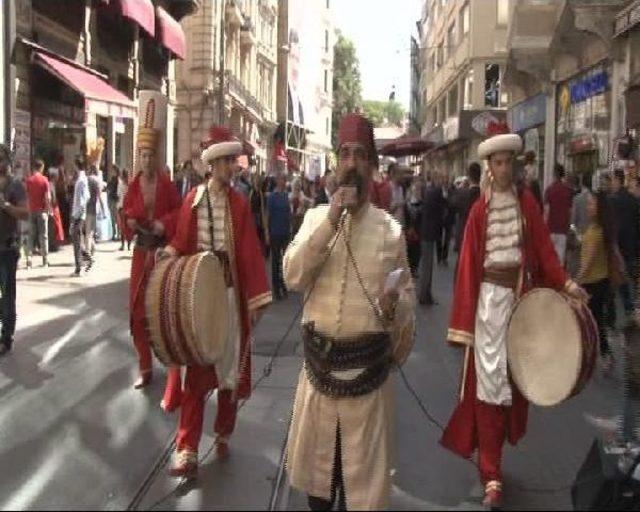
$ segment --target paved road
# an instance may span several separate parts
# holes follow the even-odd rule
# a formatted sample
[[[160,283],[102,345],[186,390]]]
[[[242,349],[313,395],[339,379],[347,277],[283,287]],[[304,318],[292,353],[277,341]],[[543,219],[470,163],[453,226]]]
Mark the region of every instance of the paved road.
[[[0,484],[0,509],[123,509],[135,502],[140,510],[155,509],[268,509],[277,479],[296,380],[302,360],[295,350],[296,329],[283,345],[272,372],[241,411],[229,461],[221,464],[212,456],[205,460],[197,486],[175,489],[175,483],[165,476],[165,468],[151,476],[173,436],[176,418],[162,413],[157,405],[163,389],[163,371],[158,365],[154,385],[144,394],[130,388],[136,374],[135,356],[128,332],[127,301],[129,254],[117,251],[117,244],[100,244],[96,269],[81,279],[70,278],[72,257],[68,247],[51,257],[52,269],[19,270],[18,295],[18,330],[14,352],[0,363],[0,463],[5,469]],[[571,505],[568,491],[540,494],[526,492],[519,487],[557,487],[571,482],[594,435],[583,414],[605,415],[614,413],[616,382],[597,377],[584,394],[561,407],[547,411],[533,410],[529,435],[519,448],[506,451],[507,506],[523,509],[566,509]],[[474,468],[438,447],[439,430],[427,422],[408,391],[397,382],[397,458],[393,505],[396,509],[447,509],[478,508],[480,495]],[[407,376],[435,418],[444,424],[454,404],[459,371],[459,352],[443,343],[451,291],[451,272],[443,268],[436,272],[435,294],[442,305],[418,310],[419,329],[414,351],[406,366]],[[299,303],[294,297],[273,306],[260,324],[254,345],[254,377],[258,379],[295,314]],[[281,508],[304,508],[304,498],[284,487],[278,494]],[[209,408],[201,450],[205,454],[211,443],[213,405]]]

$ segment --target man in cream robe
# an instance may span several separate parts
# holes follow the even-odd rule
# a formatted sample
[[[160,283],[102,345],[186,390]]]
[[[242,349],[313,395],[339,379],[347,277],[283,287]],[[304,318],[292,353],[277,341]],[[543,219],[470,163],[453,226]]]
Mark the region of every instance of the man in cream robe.
[[[408,274],[405,239],[400,225],[387,213],[369,204],[368,194],[372,169],[377,160],[373,143],[373,131],[369,122],[361,116],[349,115],[342,122],[339,135],[339,159],[337,175],[341,187],[332,199],[332,204],[316,207],[307,213],[301,228],[284,256],[284,275],[288,288],[305,293],[307,300],[304,310],[303,325],[312,322],[316,331],[330,338],[335,347],[343,341],[382,331],[390,333],[392,364],[403,364],[411,349],[414,335],[414,294],[411,283],[397,284],[391,293],[385,284],[391,272],[401,268]],[[353,510],[386,508],[390,493],[390,474],[392,463],[394,390],[392,378],[385,378],[383,383],[371,392],[358,396],[337,398],[322,391],[311,381],[306,366],[300,373],[288,445],[288,472],[292,486],[308,494],[310,507],[315,510],[331,509],[339,487],[347,508]],[[349,380],[363,373],[361,368],[330,372],[337,380]],[[358,175],[356,197],[349,201],[348,175],[352,177]],[[356,264],[351,260],[348,244]]]

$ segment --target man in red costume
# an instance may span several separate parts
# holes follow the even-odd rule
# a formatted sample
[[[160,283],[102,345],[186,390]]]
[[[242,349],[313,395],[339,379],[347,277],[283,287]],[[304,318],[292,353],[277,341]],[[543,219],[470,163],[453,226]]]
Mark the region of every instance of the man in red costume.
[[[147,329],[145,307],[145,293],[148,279],[155,262],[155,251],[172,238],[181,201],[175,185],[171,182],[170,177],[158,169],[156,159],[158,131],[151,128],[141,127],[138,134],[138,160],[139,172],[129,187],[123,203],[123,214],[125,221],[125,236],[129,242],[136,235],[136,243],[133,255],[130,284],[130,326],[135,347],[138,354],[140,375],[134,385],[137,390],[150,385],[152,377],[152,355]]]
[[[175,477],[194,477],[197,473],[197,454],[202,432],[205,403],[209,391],[218,389],[218,407],[215,425],[217,456],[222,459],[228,457],[228,441],[235,428],[238,400],[249,398],[251,390],[251,353],[250,340],[251,330],[272,298],[268,283],[262,254],[249,203],[244,197],[230,186],[233,175],[238,169],[237,158],[243,151],[242,146],[225,127],[213,127],[202,154],[205,171],[211,172],[211,178],[188,194],[180,212],[175,237],[165,251],[169,256],[190,255],[205,251],[214,251],[226,270],[228,289],[219,291],[227,296],[230,305],[235,304],[236,321],[230,322],[229,341],[234,356],[230,364],[213,367],[188,366],[182,391],[180,369],[170,371],[162,407],[169,412],[181,406],[179,427],[176,442],[176,461],[169,474]]]
[[[466,346],[460,401],[441,440],[444,446],[464,458],[470,458],[477,448],[480,477],[485,489],[484,505],[492,509],[500,507],[502,496],[501,462],[503,445],[506,438],[514,446],[526,432],[528,403],[508,377],[506,335],[510,313],[518,297],[533,287],[543,286],[566,292],[579,299],[584,299],[584,291],[569,279],[558,259],[548,231],[534,197],[527,189],[519,190],[514,186],[512,172],[513,158],[523,149],[519,135],[501,134],[490,138],[480,145],[478,151],[480,158],[486,159],[488,168],[482,195],[474,204],[468,218],[461,250],[449,331],[448,342]]]

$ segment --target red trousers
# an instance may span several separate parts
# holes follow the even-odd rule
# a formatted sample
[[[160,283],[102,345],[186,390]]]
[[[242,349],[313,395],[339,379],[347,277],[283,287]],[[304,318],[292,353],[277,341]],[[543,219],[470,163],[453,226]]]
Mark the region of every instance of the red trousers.
[[[502,472],[501,467],[503,446],[506,439],[509,407],[492,405],[476,400],[475,408],[478,442],[478,462],[481,480],[484,486],[491,481],[502,481]]]
[[[130,316],[131,329],[134,345],[138,354],[139,368],[141,373],[146,373],[152,371],[152,353],[147,331],[145,304],[145,295],[147,282],[151,268],[153,267],[153,256],[146,251],[135,248],[133,255],[130,286]]]
[[[188,451],[197,453],[202,434],[206,399],[210,391],[216,387],[217,380],[214,369],[202,367],[189,367],[186,374],[184,390],[181,397],[181,405],[179,426],[176,441],[177,451]],[[237,413],[237,400],[232,390],[218,390],[218,406],[214,428],[214,432],[217,436],[228,440],[235,428]],[[176,387],[180,385],[179,370],[171,370],[168,380],[165,399],[179,392]],[[171,401],[176,402],[174,397]]]

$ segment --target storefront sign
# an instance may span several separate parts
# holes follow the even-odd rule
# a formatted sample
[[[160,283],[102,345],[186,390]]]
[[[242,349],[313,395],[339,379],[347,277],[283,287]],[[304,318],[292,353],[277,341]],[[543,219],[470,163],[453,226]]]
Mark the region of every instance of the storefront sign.
[[[530,128],[538,126],[545,123],[546,119],[547,94],[541,93],[526,100],[514,106],[508,113],[508,123],[512,131],[516,133],[523,132]]]
[[[608,87],[608,76],[606,70],[602,70],[572,82],[570,85],[571,103],[573,104],[585,101],[594,96],[604,93]]]
[[[39,114],[46,117],[47,116],[55,119],[80,125],[84,124],[86,119],[84,110],[81,108],[57,102],[42,98],[36,97],[34,99],[34,110]]]

